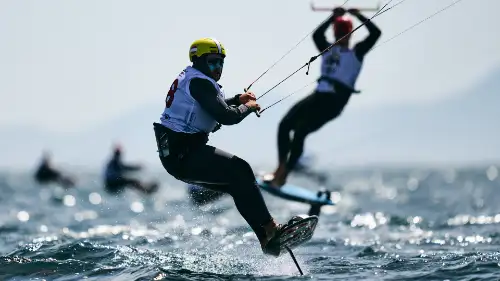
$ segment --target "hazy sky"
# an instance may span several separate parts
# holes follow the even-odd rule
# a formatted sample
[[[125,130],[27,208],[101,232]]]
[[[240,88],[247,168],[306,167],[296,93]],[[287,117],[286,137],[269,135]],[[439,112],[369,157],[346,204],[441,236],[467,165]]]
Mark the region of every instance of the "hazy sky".
[[[77,131],[94,126],[142,104],[158,102],[160,114],[166,91],[179,72],[188,64],[188,49],[192,41],[200,37],[212,36],[220,40],[228,51],[223,77],[220,81],[231,95],[239,92],[327,17],[329,13],[315,13],[310,10],[308,1],[265,0],[243,1],[226,0],[212,1],[124,1],[2,0],[0,4],[0,74],[1,78],[0,126],[14,126],[22,124],[35,124],[43,128],[61,132]],[[445,98],[447,94],[470,85],[500,63],[500,37],[495,29],[496,14],[500,9],[500,2],[495,0],[463,0],[451,8],[375,50],[367,58],[357,86],[366,93],[350,105],[353,109],[390,103],[429,102]],[[454,1],[450,0],[409,0],[374,20],[383,32],[382,42]],[[317,53],[309,36],[301,45],[253,87],[257,95],[261,93],[302,65]],[[312,65],[310,75],[306,76],[304,70],[261,100],[265,105],[317,78],[320,63],[319,59]],[[355,40],[367,35],[363,27],[354,36]],[[350,0],[349,4],[378,2]],[[295,95],[295,99],[308,94],[307,90]],[[336,3],[326,1],[317,4]]]

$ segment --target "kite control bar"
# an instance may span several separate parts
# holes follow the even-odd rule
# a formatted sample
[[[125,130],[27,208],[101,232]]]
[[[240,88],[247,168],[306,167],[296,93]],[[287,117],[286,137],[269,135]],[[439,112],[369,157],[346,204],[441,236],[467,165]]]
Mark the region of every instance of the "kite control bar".
[[[312,11],[319,12],[332,12],[335,7],[319,7],[314,5],[313,1],[311,1],[311,7]],[[380,7],[380,3],[378,3],[377,7],[371,7],[373,8],[367,7],[351,7],[351,8],[355,8],[359,10],[360,11],[372,12],[376,12],[379,11]],[[350,8],[347,7],[345,7],[346,10]]]

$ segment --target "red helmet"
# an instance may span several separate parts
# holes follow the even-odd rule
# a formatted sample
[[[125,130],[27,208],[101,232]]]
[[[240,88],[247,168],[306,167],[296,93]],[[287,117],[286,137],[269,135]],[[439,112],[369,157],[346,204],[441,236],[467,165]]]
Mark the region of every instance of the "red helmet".
[[[120,143],[115,143],[113,149],[113,153],[116,154],[121,154],[122,150],[122,147]]]
[[[340,16],[342,17],[337,17],[333,22],[334,34],[337,39],[339,39],[349,33],[353,30],[353,24],[350,18],[346,16]]]

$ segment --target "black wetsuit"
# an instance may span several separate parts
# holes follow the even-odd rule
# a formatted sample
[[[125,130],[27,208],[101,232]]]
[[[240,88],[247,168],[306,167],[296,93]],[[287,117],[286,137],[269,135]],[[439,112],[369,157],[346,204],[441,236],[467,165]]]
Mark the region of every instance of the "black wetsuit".
[[[242,216],[252,228],[260,240],[267,236],[262,226],[270,222],[272,218],[266,206],[263,198],[255,179],[254,173],[250,165],[244,160],[234,155],[207,144],[208,140],[208,134],[202,133],[196,133],[192,134],[175,132],[158,123],[154,123],[154,130],[160,152],[160,160],[166,171],[177,179],[187,183],[196,184],[217,191],[228,193],[233,197],[236,207]],[[209,80],[194,77],[190,82],[190,93],[203,109],[208,113],[219,123],[223,125],[232,125],[240,122],[253,111],[244,105],[239,105],[239,95],[225,100],[218,96],[218,92]],[[169,155],[164,158],[161,150],[168,146]]]
[[[61,181],[62,176],[60,172],[56,170],[51,167],[50,166],[47,160],[43,160],[41,164],[35,174],[35,177],[36,181],[42,184]]]
[[[62,187],[67,188],[74,187],[75,183],[72,178],[65,176],[61,172],[57,170],[52,167],[48,158],[44,157],[41,162],[40,165],[35,173],[34,177],[36,181],[40,184],[45,184],[56,183],[61,185]]]
[[[279,125],[278,136],[278,155],[280,163],[286,163],[287,171],[292,171],[297,163],[303,151],[304,142],[307,135],[319,129],[325,124],[339,116],[348,102],[353,90],[339,82],[332,81],[336,93],[324,93],[314,92],[294,105],[288,112],[281,121]],[[362,41],[356,44],[353,50],[357,58],[362,62],[364,57],[375,44],[382,32],[370,21],[365,24],[370,34]],[[318,51],[322,51],[328,48],[332,43],[328,42],[325,36],[325,32],[330,25],[332,21],[327,21],[316,29],[313,35],[313,39]],[[357,15],[358,19],[364,22],[368,19],[361,15]],[[290,134],[293,130],[293,139],[290,139]]]
[[[130,186],[140,186],[140,181],[136,179],[126,176],[127,171],[135,171],[140,170],[141,166],[131,165],[127,165],[122,162],[120,153],[115,153],[106,166],[105,175],[104,181],[106,190],[110,192],[118,192],[124,190],[125,187]]]

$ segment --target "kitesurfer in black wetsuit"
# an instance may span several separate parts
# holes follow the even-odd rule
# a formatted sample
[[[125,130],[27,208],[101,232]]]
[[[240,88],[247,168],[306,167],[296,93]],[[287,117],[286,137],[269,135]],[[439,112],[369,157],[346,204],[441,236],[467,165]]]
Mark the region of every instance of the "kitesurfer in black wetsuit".
[[[215,39],[209,37],[194,41],[191,46],[189,56],[193,65],[184,69],[174,81],[167,96],[165,108],[161,118],[161,123],[154,123],[154,129],[157,142],[160,160],[166,171],[177,179],[187,183],[199,185],[206,188],[230,194],[233,198],[238,211],[251,227],[260,241],[262,249],[266,254],[279,255],[279,249],[268,244],[270,239],[280,234],[283,225],[278,224],[270,214],[268,210],[256,181],[252,168],[245,160],[215,147],[207,145],[209,133],[219,129],[221,125],[232,125],[240,123],[243,119],[251,113],[260,110],[260,106],[256,103],[254,95],[249,92],[226,99],[223,94],[222,86],[217,83],[221,76],[225,55],[225,48]]]
[[[335,41],[345,37],[322,56],[321,76],[318,80],[318,86],[314,92],[294,105],[280,122],[278,133],[278,166],[273,174],[264,175],[264,180],[270,182],[272,186],[279,187],[286,183],[287,176],[294,168],[303,151],[304,142],[308,135],[320,129],[323,125],[339,116],[348,102],[351,94],[356,92],[354,85],[359,74],[365,56],[381,36],[381,32],[370,20],[365,25],[370,33],[364,40],[358,43],[351,50],[349,47],[350,33],[353,29],[351,20],[345,16],[344,8],[335,8],[330,21],[326,21],[314,31],[313,39],[317,49],[321,53],[332,44],[326,40],[325,33],[331,22],[333,23]],[[363,22],[369,20],[356,9],[351,9],[347,11]],[[293,137],[289,136],[293,131]]]
[[[44,184],[57,183],[65,188],[69,188],[74,186],[74,180],[67,176],[63,176],[61,172],[54,168],[52,166],[50,162],[50,156],[48,152],[44,152],[41,162],[34,176],[35,180],[40,184]]]
[[[114,150],[112,158],[108,162],[105,168],[104,179],[105,188],[108,192],[115,193],[123,191],[126,187],[130,187],[140,191],[144,193],[151,193],[156,191],[158,187],[157,183],[146,184],[135,178],[126,175],[131,171],[137,171],[143,168],[139,165],[132,165],[123,163],[122,156],[122,151],[120,147],[116,146]]]

